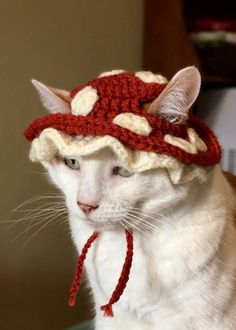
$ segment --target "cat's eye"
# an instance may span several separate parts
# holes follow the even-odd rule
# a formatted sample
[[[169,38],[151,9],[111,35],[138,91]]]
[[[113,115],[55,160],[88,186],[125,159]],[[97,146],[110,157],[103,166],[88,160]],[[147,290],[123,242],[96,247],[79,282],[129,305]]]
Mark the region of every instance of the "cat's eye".
[[[64,158],[64,163],[70,168],[75,170],[79,170],[80,169],[80,165],[78,161],[74,159]]]
[[[118,175],[124,177],[129,177],[133,175],[134,174],[130,172],[126,169],[122,167],[118,166],[114,167],[112,172],[114,176],[115,175]]]

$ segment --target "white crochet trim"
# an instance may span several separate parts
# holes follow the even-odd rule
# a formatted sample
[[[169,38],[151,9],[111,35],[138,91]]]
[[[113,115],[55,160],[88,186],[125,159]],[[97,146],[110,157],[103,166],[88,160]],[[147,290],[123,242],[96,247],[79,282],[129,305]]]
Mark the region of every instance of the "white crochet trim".
[[[110,71],[104,72],[98,76],[98,78],[105,77],[113,75],[116,75],[126,72],[125,70],[112,70]]]
[[[148,71],[138,71],[140,72],[136,72],[135,75],[137,77],[143,81],[147,83],[159,83],[164,84],[168,83],[167,79],[161,75],[157,74],[153,74],[152,72]]]
[[[136,115],[132,113],[123,113],[118,115],[113,119],[113,123],[122,127],[128,129],[133,132],[140,135],[147,136],[149,135],[152,130],[152,129],[147,119],[141,116]]]
[[[99,98],[96,89],[92,88],[91,86],[87,86],[77,93],[71,102],[72,114],[77,115],[81,115],[85,116],[89,114],[92,111],[95,104]]]
[[[183,150],[188,153],[192,154],[196,154],[199,152],[197,151],[202,151],[206,152],[207,151],[207,147],[203,140],[200,138],[193,128],[188,128],[187,131],[189,139],[189,141],[167,134],[164,137],[164,141]]]
[[[167,168],[171,181],[175,184],[190,181],[196,178],[203,183],[206,179],[209,168],[192,165],[185,165],[174,158],[166,155],[149,152],[134,150],[124,146],[120,141],[113,137],[108,135],[101,137],[91,137],[86,140],[71,136],[64,133],[53,128],[47,128],[41,133],[39,137],[33,140],[30,152],[30,159],[35,162],[40,161],[46,168],[48,163],[57,155],[64,157],[71,157],[88,155],[107,147],[111,148],[117,156],[123,167],[132,172],[140,172],[157,168]]]

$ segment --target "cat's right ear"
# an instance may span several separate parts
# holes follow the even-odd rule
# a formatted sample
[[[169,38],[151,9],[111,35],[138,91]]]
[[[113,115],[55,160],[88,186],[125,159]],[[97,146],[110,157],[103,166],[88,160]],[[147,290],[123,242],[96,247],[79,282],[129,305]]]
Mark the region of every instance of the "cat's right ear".
[[[61,113],[65,114],[70,112],[70,103],[71,101],[70,92],[63,90],[57,89],[50,87],[49,87],[38,81],[33,79],[34,80],[31,80],[37,91],[38,92],[43,105],[49,112],[53,114],[57,113]]]
[[[164,118],[168,121],[174,123],[183,124],[187,121],[190,108],[195,101],[199,93],[201,84],[201,78],[200,73],[196,67],[190,66],[178,71],[158,97],[151,104],[147,110],[150,114],[158,115]]]

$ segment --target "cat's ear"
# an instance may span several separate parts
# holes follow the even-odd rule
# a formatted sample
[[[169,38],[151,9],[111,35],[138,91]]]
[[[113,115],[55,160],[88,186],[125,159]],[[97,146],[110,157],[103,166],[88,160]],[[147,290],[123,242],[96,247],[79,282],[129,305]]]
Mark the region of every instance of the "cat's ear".
[[[71,101],[70,92],[50,87],[49,87],[38,81],[33,79],[32,82],[36,89],[44,106],[49,112],[53,114],[58,113],[69,113],[70,111],[70,103]]]
[[[199,93],[201,84],[201,77],[198,69],[192,66],[181,69],[171,80],[166,87],[158,97],[157,99],[153,101],[147,110],[150,113],[158,115],[164,118],[170,122],[175,123],[183,124],[188,118],[188,112],[190,108],[196,99]]]

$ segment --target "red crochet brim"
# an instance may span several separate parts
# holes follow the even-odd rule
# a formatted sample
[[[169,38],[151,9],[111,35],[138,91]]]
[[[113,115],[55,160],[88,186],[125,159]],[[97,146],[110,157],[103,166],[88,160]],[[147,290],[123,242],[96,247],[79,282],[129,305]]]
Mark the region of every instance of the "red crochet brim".
[[[102,136],[109,135],[116,138],[129,148],[149,152],[153,152],[167,155],[175,158],[181,162],[187,164],[193,164],[203,166],[210,166],[219,163],[221,156],[221,148],[213,132],[202,122],[194,116],[190,115],[189,119],[185,125],[179,125],[170,123],[159,117],[147,114],[141,114],[144,116],[151,122],[153,129],[149,136],[142,136],[132,132],[115,124],[94,118],[82,116],[76,116],[69,114],[52,114],[47,116],[34,120],[29,126],[24,133],[25,138],[30,141],[38,137],[43,130],[50,127],[71,135],[83,135]],[[164,141],[164,136],[167,134],[171,134],[174,136],[188,139],[186,132],[188,128],[193,128],[205,143],[207,147],[207,152],[200,151],[196,154],[192,154],[188,153],[183,150]]]

